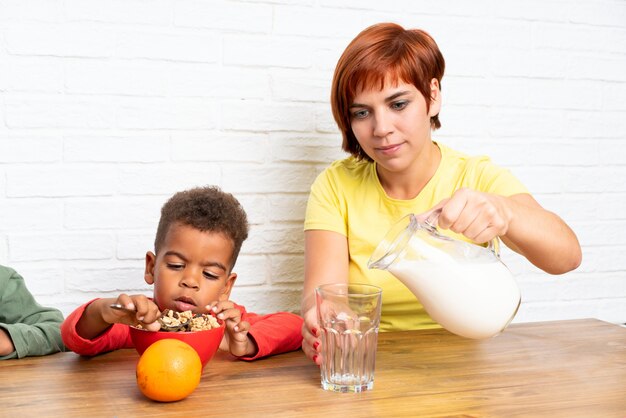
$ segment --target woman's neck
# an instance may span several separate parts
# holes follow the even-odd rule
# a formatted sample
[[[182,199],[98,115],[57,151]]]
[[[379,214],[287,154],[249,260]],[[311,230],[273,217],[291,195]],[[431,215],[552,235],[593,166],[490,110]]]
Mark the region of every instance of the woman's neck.
[[[441,160],[441,152],[438,146],[432,141],[416,158],[414,162],[405,170],[397,172],[393,172],[382,170],[377,164],[377,173],[380,183],[388,196],[395,199],[404,200],[409,200],[415,198],[422,190],[434,175],[438,168]]]

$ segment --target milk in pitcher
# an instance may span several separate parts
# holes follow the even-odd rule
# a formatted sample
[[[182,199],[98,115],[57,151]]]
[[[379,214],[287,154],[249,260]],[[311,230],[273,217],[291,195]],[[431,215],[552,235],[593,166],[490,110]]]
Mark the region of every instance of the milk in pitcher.
[[[499,261],[489,262],[479,261],[463,261],[448,259],[444,263],[425,260],[405,260],[401,263],[392,263],[387,269],[416,295],[430,316],[447,330],[461,336],[478,339],[491,337],[500,333],[514,317],[520,303],[520,292],[507,267]]]
[[[423,216],[408,214],[395,223],[374,251],[368,263],[368,267],[388,271],[405,285],[419,300],[432,319],[451,332],[465,337],[478,339],[491,337],[502,332],[514,317],[520,304],[520,291],[508,268],[501,262],[498,252],[499,243],[497,238],[488,243],[487,248],[475,244],[442,235],[436,229],[433,215],[422,221]],[[433,214],[438,216],[440,209]]]

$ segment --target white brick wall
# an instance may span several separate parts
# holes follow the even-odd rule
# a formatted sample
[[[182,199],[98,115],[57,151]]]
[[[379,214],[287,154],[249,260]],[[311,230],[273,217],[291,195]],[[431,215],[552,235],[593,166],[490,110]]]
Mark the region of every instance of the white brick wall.
[[[332,70],[343,48],[361,30],[374,22],[391,21],[428,30],[438,42],[448,63],[443,83],[442,128],[434,137],[467,153],[487,153],[522,179],[544,206],[559,213],[579,234],[585,258],[579,270],[557,278],[543,273],[509,250],[502,255],[518,279],[525,300],[516,321],[593,317],[626,323],[626,45],[626,2],[618,0],[449,1],[445,2],[314,0],[181,1],[159,0],[0,0],[0,263],[18,268],[40,302],[61,308],[65,314],[89,298],[127,292],[151,292],[142,277],[145,250],[151,249],[160,206],[173,192],[202,184],[218,184],[241,199],[253,226],[237,266],[240,278],[232,297],[254,311],[297,310],[303,271],[303,217],[310,183],[329,162],[343,155],[328,103]]]

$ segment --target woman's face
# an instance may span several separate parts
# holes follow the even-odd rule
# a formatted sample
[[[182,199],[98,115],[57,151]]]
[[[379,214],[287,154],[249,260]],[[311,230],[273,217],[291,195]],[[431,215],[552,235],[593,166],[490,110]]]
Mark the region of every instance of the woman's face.
[[[382,170],[397,173],[401,173],[414,167],[414,164],[419,164],[419,158],[425,147],[431,145],[431,128],[430,117],[439,114],[440,104],[438,82],[435,78],[431,83],[431,92],[433,99],[428,110],[426,101],[421,93],[414,85],[402,82],[394,83],[386,82],[382,90],[364,90],[358,91],[350,107],[351,119],[351,127],[358,142],[367,155],[375,161]]]

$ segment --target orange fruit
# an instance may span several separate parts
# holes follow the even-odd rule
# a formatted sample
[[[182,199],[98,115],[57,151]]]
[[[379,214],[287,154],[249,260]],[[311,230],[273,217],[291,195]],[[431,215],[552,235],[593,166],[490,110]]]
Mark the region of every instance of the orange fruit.
[[[177,401],[183,399],[193,392],[200,382],[202,371],[202,365],[198,354],[188,343],[175,339],[164,339],[155,342],[146,349],[139,359],[136,369],[136,377],[139,388],[144,395],[153,400],[164,402]]]

